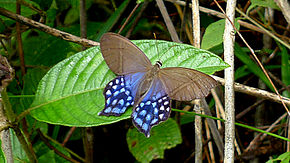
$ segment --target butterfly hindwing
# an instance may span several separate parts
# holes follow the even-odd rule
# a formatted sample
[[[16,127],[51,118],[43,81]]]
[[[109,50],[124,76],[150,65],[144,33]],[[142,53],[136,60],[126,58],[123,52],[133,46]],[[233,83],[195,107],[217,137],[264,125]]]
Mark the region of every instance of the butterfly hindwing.
[[[98,114],[100,115],[111,116],[109,115],[119,116],[125,112],[128,107],[134,104],[135,96],[141,80],[143,80],[145,72],[139,72],[137,73],[133,73],[131,74],[118,76],[107,84],[105,88],[103,93],[105,97],[105,108]]]
[[[150,131],[153,126],[165,121],[169,118],[171,109],[170,106],[170,99],[163,88],[163,85],[159,80],[155,79],[151,87],[142,100],[134,107],[132,115],[133,123],[137,128],[140,132],[144,133],[146,137],[150,137]]]
[[[109,115],[119,116],[125,112],[128,106],[130,106],[134,104],[134,99],[131,92],[130,87],[126,87],[125,78],[124,76],[117,76],[117,77],[108,83],[105,88],[103,93],[105,97],[105,108],[98,114],[100,115],[111,116]]]

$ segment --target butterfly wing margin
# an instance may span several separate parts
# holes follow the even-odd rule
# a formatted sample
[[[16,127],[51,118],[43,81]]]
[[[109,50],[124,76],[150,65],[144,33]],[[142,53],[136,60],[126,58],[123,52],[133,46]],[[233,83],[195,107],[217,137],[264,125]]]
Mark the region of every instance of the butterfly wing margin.
[[[205,97],[209,94],[209,91],[213,88],[218,85],[217,81],[208,75],[193,69],[177,67],[170,67],[166,68],[160,69],[157,75],[164,85],[166,90],[166,91],[171,99],[182,101],[189,101],[195,99],[199,99]]]
[[[115,74],[119,75],[123,75],[138,72],[145,72],[149,70],[152,66],[151,62],[150,61],[146,55],[134,44],[128,39],[120,35],[113,33],[107,33],[102,36],[102,37],[100,41],[100,48],[105,61],[109,67]]]

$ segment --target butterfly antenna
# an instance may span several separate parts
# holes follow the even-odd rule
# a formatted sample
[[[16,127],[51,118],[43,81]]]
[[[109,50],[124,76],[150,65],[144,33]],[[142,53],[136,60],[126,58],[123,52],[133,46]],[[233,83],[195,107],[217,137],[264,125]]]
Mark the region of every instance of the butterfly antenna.
[[[155,45],[157,50],[158,60],[160,60],[159,52],[157,42],[156,35],[157,34],[153,33],[155,41]]]

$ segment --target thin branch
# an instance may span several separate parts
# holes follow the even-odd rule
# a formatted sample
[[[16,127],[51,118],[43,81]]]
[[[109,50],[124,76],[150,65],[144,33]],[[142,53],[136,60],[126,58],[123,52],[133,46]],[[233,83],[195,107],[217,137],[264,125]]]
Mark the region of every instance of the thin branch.
[[[289,1],[287,0],[274,0],[281,10],[288,24],[290,24],[290,8]]]
[[[235,12],[236,0],[228,0],[227,3],[226,10],[226,14],[228,18],[225,23],[224,38],[224,60],[231,66],[227,68],[226,68],[224,72],[225,74],[225,111],[226,115],[225,120],[226,118],[225,125],[225,143],[224,162],[227,163],[234,162],[234,151],[235,129],[235,102],[234,81],[234,43],[235,41],[234,28],[230,21],[234,22],[235,16]],[[216,0],[213,1],[217,4]]]
[[[241,20],[238,20],[238,23],[240,23],[240,25],[255,31],[265,34],[269,35],[271,37],[279,42],[285,46],[289,49],[290,49],[290,45],[286,43],[286,42],[282,40],[278,37],[273,34],[269,31],[267,30],[258,23],[252,19],[244,13],[237,8],[236,9],[237,13],[238,12],[247,19],[251,21],[253,24],[248,23]],[[225,18],[225,16],[221,13],[214,10],[208,9],[204,7],[199,7],[200,11],[206,13],[216,16],[220,18]],[[184,1],[176,0],[167,0],[167,1],[181,5],[185,6],[185,2]],[[254,24],[256,25],[253,25]]]
[[[273,101],[279,103],[281,103],[281,100],[278,95],[267,91],[252,87],[241,84],[236,82],[234,85],[234,87],[235,91],[247,94],[252,96],[259,97]],[[225,79],[215,76],[211,76],[214,78],[223,85],[224,85],[225,81]],[[286,105],[290,106],[290,99],[282,96],[282,98]]]
[[[250,143],[248,147],[246,148],[244,152],[248,152],[252,150],[256,147],[257,143],[257,142],[261,142],[267,135],[268,134],[259,133]],[[266,132],[270,132],[276,125],[277,124],[284,118],[287,116],[287,113],[284,114],[275,121],[266,131]]]
[[[163,17],[165,23],[172,39],[175,42],[181,43],[180,38],[179,40],[178,35],[172,22],[170,18],[166,8],[164,4],[163,0],[156,0],[157,2],[157,4]]]
[[[192,18],[193,34],[192,32],[193,38],[193,45],[198,48],[200,48],[200,24],[199,9],[199,4],[198,0],[192,0]],[[194,122],[195,128],[195,153],[196,151],[195,158],[195,162],[197,163],[201,163],[202,161],[202,151],[203,147],[202,142],[202,118],[198,116],[195,116]],[[196,105],[194,107],[194,111],[199,114],[201,114],[201,101],[202,100],[198,99],[194,101],[196,101]]]
[[[126,19],[125,21],[121,27],[118,32],[119,35],[127,24],[130,19],[137,9],[139,7],[140,3],[137,3],[134,8]]]
[[[86,47],[99,46],[99,43],[97,42],[82,38],[75,36],[66,32],[61,31],[43,24],[27,18],[17,14],[13,13],[12,12],[0,7],[0,15],[2,15],[19,22],[26,25],[30,26],[37,29],[54,36],[57,37],[61,38],[68,41],[76,43],[82,45]]]
[[[223,160],[223,157],[224,145],[222,137],[219,132],[217,128],[217,126],[214,120],[209,118],[206,118],[206,120],[209,126],[211,132],[213,136],[212,136],[215,142],[215,143],[218,148],[219,156],[220,154],[220,159]],[[203,106],[205,115],[207,115],[212,116],[208,105],[207,104],[205,99],[201,99],[202,105]]]
[[[142,15],[142,14],[147,7],[149,3],[150,2],[146,0],[146,2],[145,0],[142,4],[142,6],[135,19],[133,23],[128,31],[126,35],[127,38],[129,38],[129,37],[135,28]]]
[[[16,22],[16,26],[17,40],[18,50],[20,61],[21,66],[21,70],[22,76],[24,76],[26,71],[25,68],[24,54],[23,49],[22,39],[21,35],[20,24],[19,22]],[[19,2],[19,0],[17,0],[16,7],[16,13],[20,15],[21,15],[21,6]]]
[[[46,139],[46,138],[40,130],[41,129],[37,129],[38,134],[39,134],[42,141],[52,150],[57,154],[63,158],[71,162],[75,163],[79,163],[79,161],[77,161],[67,156],[61,152],[52,145],[50,144],[49,140]]]
[[[282,104],[289,115],[290,115],[290,113],[285,103],[282,98],[282,97],[275,86],[273,82],[269,76],[267,72],[262,64],[259,60],[254,51],[249,45],[242,35],[241,34],[236,28],[234,25],[233,21],[229,19],[230,18],[226,16],[228,15],[225,15],[229,21],[231,25],[235,30],[244,43],[250,51],[253,56],[258,64],[262,70],[273,87],[275,91],[275,92],[279,97],[281,101]],[[226,14],[225,13],[221,6],[215,1],[217,5],[224,14]],[[248,16],[240,11],[240,10],[236,8],[236,12],[237,11],[245,16],[249,17]],[[251,22],[255,23],[258,26],[263,29],[263,27],[254,21]],[[284,45],[290,49],[290,46]],[[272,34],[270,31],[269,33],[272,35]],[[274,39],[278,39],[280,38],[276,38]]]
[[[62,146],[66,146],[65,145],[71,137],[76,128],[77,127],[71,127],[67,134],[66,135],[64,141],[62,142]]]

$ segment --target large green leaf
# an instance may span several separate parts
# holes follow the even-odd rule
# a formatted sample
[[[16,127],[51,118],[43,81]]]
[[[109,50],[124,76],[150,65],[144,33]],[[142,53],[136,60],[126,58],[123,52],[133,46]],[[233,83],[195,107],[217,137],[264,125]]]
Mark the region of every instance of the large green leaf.
[[[71,47],[69,42],[66,41],[56,37],[48,35],[42,32],[39,32],[37,36],[26,37],[23,47],[25,55],[25,61],[27,65],[38,65],[51,66],[61,61],[61,60],[65,59],[68,54],[69,53],[73,51],[72,47]]]
[[[182,141],[181,133],[177,124],[173,119],[168,119],[167,121],[157,126],[152,128],[151,132],[151,136],[150,138],[146,138],[142,133],[138,132],[136,128],[129,129],[127,135],[127,143],[130,151],[137,160],[143,163],[144,162],[149,162],[153,160],[153,159],[164,158],[164,150],[172,148],[181,143]]]
[[[110,71],[103,59],[98,47],[94,47],[85,51],[78,53],[59,63],[48,72],[40,82],[37,91],[34,101],[30,108],[32,116],[38,120],[50,123],[71,126],[95,126],[112,123],[120,120],[129,118],[132,109],[119,117],[110,116],[110,117],[96,115],[104,108],[104,98],[102,92],[104,87],[109,81],[113,79],[115,75]],[[163,67],[170,67],[179,66],[193,68],[209,74],[211,74],[229,66],[218,56],[210,52],[193,47],[189,45],[163,41],[158,41],[158,48],[161,55],[160,60],[164,62]],[[144,40],[142,41],[134,41],[147,55],[153,63],[158,60],[158,58],[155,40]]]

